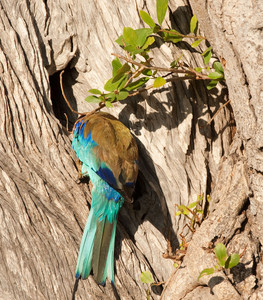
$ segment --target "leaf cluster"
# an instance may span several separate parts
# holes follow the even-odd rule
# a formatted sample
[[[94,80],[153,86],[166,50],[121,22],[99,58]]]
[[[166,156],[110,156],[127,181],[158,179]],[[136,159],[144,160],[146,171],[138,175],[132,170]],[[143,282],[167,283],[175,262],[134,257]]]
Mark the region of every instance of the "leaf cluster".
[[[201,271],[200,274],[198,278],[198,280],[202,277],[206,275],[210,275],[217,271],[219,271],[223,269],[230,269],[234,267],[239,263],[240,259],[240,255],[237,253],[235,253],[228,255],[227,252],[225,245],[221,243],[218,243],[214,249],[215,254],[217,259],[218,264],[215,266],[211,268],[207,268]]]
[[[144,22],[154,30],[152,31],[157,34],[166,42],[170,42],[177,43],[188,38],[195,40],[190,44],[192,48],[198,47],[201,42],[206,40],[206,38],[200,35],[200,31],[198,27],[198,21],[196,15],[193,15],[190,22],[190,35],[185,35],[175,30],[162,28],[161,25],[164,19],[166,13],[168,1],[166,0],[158,0],[157,3],[157,14],[159,25],[155,23],[151,17],[147,13],[143,11],[140,12],[141,17]],[[209,83],[207,87],[209,90],[216,86],[216,85],[220,80],[224,80],[224,71],[222,65],[218,60],[213,65],[214,70],[208,73],[208,78],[212,79]],[[212,47],[208,47],[206,50],[201,53],[201,55],[203,58],[206,68],[200,68],[202,67],[194,68],[196,72],[200,73],[205,70],[210,71],[210,68],[206,65],[208,65],[212,56]],[[170,65],[177,66],[173,61]]]
[[[121,55],[115,55],[116,57],[112,62],[112,77],[105,83],[103,92],[97,89],[88,90],[92,95],[88,96],[85,100],[90,103],[99,103],[107,107],[112,107],[113,102],[121,101],[129,97],[151,88],[158,88],[166,84],[166,82],[175,80],[202,79],[211,80],[206,88],[210,89],[216,86],[219,81],[224,79],[224,69],[219,61],[214,62],[212,70],[208,65],[213,52],[211,46],[201,53],[206,67],[193,69],[185,65],[182,61],[183,55],[170,63],[171,68],[156,67],[151,65],[152,58],[149,57],[149,53],[154,44],[157,37],[163,39],[164,42],[168,42],[177,43],[183,40],[195,40],[190,44],[195,49],[201,42],[205,40],[205,37],[200,36],[196,15],[193,16],[190,22],[190,35],[185,35],[175,30],[162,27],[168,7],[168,0],[156,0],[156,6],[158,23],[155,22],[148,13],[144,11],[140,11],[141,19],[150,27],[146,28],[134,29],[130,27],[124,27],[122,35],[115,41],[126,53],[126,58],[121,56],[127,62],[121,63],[120,59]],[[172,77],[167,80],[164,78],[172,74]],[[152,84],[145,86],[150,79]],[[140,61],[136,61],[139,57]],[[157,74],[158,72],[163,74]]]
[[[191,203],[187,206],[183,205],[175,205],[177,206],[177,210],[175,214],[175,216],[183,215],[187,218],[189,219],[190,223],[188,226],[189,227],[191,231],[195,231],[196,227],[196,224],[200,226],[202,221],[204,218],[204,210],[202,209],[204,200],[204,196],[203,194],[197,196],[197,201],[195,201]],[[211,196],[207,195],[207,200],[209,206],[210,201],[210,197]]]

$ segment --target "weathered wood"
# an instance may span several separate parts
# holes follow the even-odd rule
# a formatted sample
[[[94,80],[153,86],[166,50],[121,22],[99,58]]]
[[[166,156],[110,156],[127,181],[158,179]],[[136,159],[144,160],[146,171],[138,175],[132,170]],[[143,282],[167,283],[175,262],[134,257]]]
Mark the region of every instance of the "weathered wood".
[[[184,268],[178,271],[170,280],[163,294],[162,299],[170,299],[171,295],[176,299],[190,299],[194,294],[202,297],[209,288],[212,292],[211,299],[259,299],[263,298],[262,283],[262,264],[260,250],[262,242],[262,194],[263,188],[262,170],[263,166],[262,145],[263,138],[262,125],[262,100],[262,88],[263,62],[261,54],[262,50],[262,20],[263,6],[261,1],[211,1],[205,2],[190,0],[191,5],[199,20],[206,36],[211,42],[218,55],[225,61],[225,75],[237,128],[237,132],[230,154],[222,161],[212,196],[212,211],[208,218],[194,236],[184,261]],[[216,262],[213,255],[205,254],[204,248],[210,242],[223,240],[228,246],[229,252],[244,253],[241,259],[241,263],[229,274],[220,273],[204,277],[198,283],[197,276],[202,269],[213,266]],[[213,280],[220,276],[223,280]],[[200,284],[207,286],[200,288]]]
[[[202,270],[213,267],[216,263],[215,256],[210,247],[211,242],[221,242],[225,244],[229,243],[237,231],[241,231],[246,217],[243,210],[248,200],[249,192],[249,187],[246,178],[246,169],[244,161],[240,160],[240,141],[236,140],[232,147],[231,152],[228,158],[222,160],[222,163],[218,173],[218,177],[212,195],[213,202],[210,208],[209,217],[203,222],[201,226],[194,235],[189,246],[182,266],[170,279],[164,291],[162,299],[190,299],[189,296],[196,293],[201,295],[208,290],[213,291],[213,296],[211,293],[211,299],[240,299],[240,296],[222,271],[209,276],[205,276],[198,280],[198,276]],[[231,247],[235,253],[241,252],[249,245],[239,243]],[[249,247],[243,260],[254,255],[254,250]],[[244,230],[243,236],[249,234],[248,230]],[[204,287],[200,290],[200,286]]]
[[[0,119],[1,128],[0,151],[0,225],[0,260],[0,283],[1,299],[70,299],[74,283],[74,273],[82,232],[88,215],[90,194],[88,183],[78,184],[74,153],[71,147],[71,138],[65,127],[64,111],[68,111],[61,96],[57,72],[66,68],[64,78],[65,91],[73,106],[81,112],[90,110],[95,107],[84,102],[90,88],[102,88],[111,73],[111,52],[121,52],[114,41],[122,32],[124,25],[136,28],[143,26],[139,16],[139,9],[147,10],[156,20],[155,1],[53,1],[10,1],[2,0],[0,4],[0,90],[1,94]],[[248,240],[251,231],[261,238],[258,230],[262,225],[259,206],[262,193],[260,189],[261,155],[261,108],[253,103],[260,103],[260,66],[257,66],[257,77],[241,69],[240,59],[245,66],[245,58],[236,59],[233,49],[223,56],[222,47],[231,47],[229,37],[226,42],[215,25],[206,27],[202,18],[201,9],[210,16],[207,22],[220,19],[217,5],[212,0],[208,10],[198,7],[197,1],[191,1],[206,34],[220,55],[227,60],[226,75],[239,135],[229,151],[232,140],[231,113],[226,106],[210,125],[206,125],[218,108],[228,99],[225,88],[209,94],[203,82],[178,82],[162,88],[160,92],[152,92],[126,101],[109,110],[129,127],[136,137],[140,148],[140,174],[135,195],[137,210],[127,206],[121,210],[118,224],[116,244],[116,287],[121,299],[142,299],[146,297],[147,286],[140,282],[140,273],[145,270],[151,270],[156,280],[167,281],[173,271],[173,262],[162,258],[169,237],[174,248],[179,244],[177,236],[184,228],[185,218],[174,219],[175,204],[187,204],[196,200],[198,194],[208,195],[214,186],[211,214],[194,236],[184,262],[185,267],[169,279],[163,294],[163,299],[190,299],[192,289],[201,284],[209,284],[207,277],[200,283],[195,280],[206,263],[215,261],[213,255],[205,253],[201,247],[220,235],[230,246],[237,229],[243,232],[242,238]],[[166,66],[183,53],[185,61],[194,66],[202,66],[202,59],[198,53],[192,53],[183,45],[162,44],[158,49],[154,49],[155,65]],[[186,1],[177,0],[170,3],[171,13],[165,18],[166,26],[172,26],[186,33],[192,13]],[[114,293],[108,281],[105,288],[100,287],[90,278],[79,283],[76,299],[114,299]],[[252,228],[244,230],[241,224],[244,218],[242,211],[249,195],[249,187],[253,192],[248,220]],[[257,256],[256,242],[252,241],[246,258]],[[235,41],[240,54],[243,50],[239,37],[240,28],[235,27]],[[234,288],[226,279],[222,284],[229,295],[236,295]],[[222,290],[218,285],[212,289],[219,298]],[[199,287],[195,290],[197,294],[203,295],[209,292]],[[158,290],[150,293],[153,299],[159,299]],[[247,180],[246,162],[252,171]],[[184,229],[187,241],[191,239],[191,233]],[[69,114],[70,124],[74,122],[76,116]],[[256,215],[257,227],[252,223],[252,215]],[[244,285],[240,284],[238,292],[245,291]],[[228,184],[224,185],[224,176],[228,176]],[[217,221],[218,216],[222,216],[219,228]],[[249,87],[245,83],[245,74],[249,80]],[[233,206],[225,205],[234,199]],[[235,67],[241,70],[237,75]],[[241,152],[244,145],[246,153]],[[239,192],[240,197],[234,197]]]

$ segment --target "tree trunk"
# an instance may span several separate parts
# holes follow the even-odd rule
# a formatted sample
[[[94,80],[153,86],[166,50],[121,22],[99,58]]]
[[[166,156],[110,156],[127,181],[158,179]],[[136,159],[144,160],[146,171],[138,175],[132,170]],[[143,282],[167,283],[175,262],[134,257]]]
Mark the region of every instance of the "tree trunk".
[[[153,299],[216,299],[260,297],[262,264],[260,259],[262,219],[263,211],[260,206],[262,198],[263,147],[262,128],[262,59],[261,55],[262,27],[262,4],[256,1],[240,3],[236,1],[221,2],[209,0],[206,6],[194,0],[190,1],[191,7],[187,6],[188,1],[177,0],[172,2],[165,20],[166,25],[188,34],[192,8],[197,15],[202,29],[218,55],[226,60],[225,74],[228,90],[223,86],[209,94],[203,82],[177,82],[166,86],[160,90],[134,97],[115,106],[108,111],[117,116],[135,134],[140,150],[140,172],[134,196],[134,207],[125,206],[121,209],[117,227],[115,258],[116,292],[108,281],[105,287],[98,287],[91,275],[86,281],[80,281],[75,299],[115,299],[118,294],[121,299],[145,299],[148,286],[140,281],[141,271],[150,270],[156,281],[167,281],[164,290],[153,287],[149,296]],[[138,10],[144,9],[156,20],[155,1],[30,1],[24,0],[12,1],[2,0],[0,4],[0,79],[1,104],[0,177],[0,233],[0,285],[1,299],[71,299],[77,256],[82,234],[89,211],[90,191],[88,183],[79,183],[75,154],[71,147],[71,134],[67,131],[64,113],[68,114],[70,131],[77,116],[69,111],[60,92],[59,71],[65,70],[63,77],[64,90],[73,108],[81,112],[92,110],[96,107],[83,101],[91,88],[102,88],[111,73],[112,52],[121,53],[115,41],[125,27],[142,28]],[[197,280],[199,273],[205,268],[213,266],[216,262],[214,254],[206,248],[218,241],[224,242],[231,253],[245,250],[240,263],[230,274],[221,272]],[[201,194],[211,196],[210,213],[194,234],[185,227],[187,220],[183,216],[175,218],[175,204],[190,204]],[[166,66],[183,53],[185,62],[194,67],[201,66],[203,62],[199,53],[189,51],[185,43],[179,45],[163,44],[153,51],[155,65]],[[174,251],[179,245],[181,231],[189,245],[181,269],[175,270],[172,260],[162,258],[170,243]],[[234,113],[234,122],[230,105],[223,108],[211,124],[207,123],[228,97],[228,93]]]
[[[263,158],[262,154],[263,136],[262,126],[263,116],[262,112],[263,102],[262,84],[263,72],[262,45],[262,22],[263,4],[259,1],[209,1],[205,3],[197,0],[190,0],[191,7],[196,14],[206,35],[219,57],[225,61],[225,71],[226,81],[236,124],[237,132],[232,143],[230,152],[223,157],[220,164],[211,196],[211,204],[209,217],[203,223],[194,236],[190,244],[181,269],[171,277],[164,291],[162,299],[182,299],[197,299],[196,295],[201,299],[263,299],[261,250],[262,240],[262,216],[263,182],[262,174],[263,166]],[[207,249],[210,242],[220,241],[227,245],[229,253],[243,253],[240,263],[229,272],[222,272],[201,278],[199,282],[195,281],[201,270],[216,265],[214,254]]]

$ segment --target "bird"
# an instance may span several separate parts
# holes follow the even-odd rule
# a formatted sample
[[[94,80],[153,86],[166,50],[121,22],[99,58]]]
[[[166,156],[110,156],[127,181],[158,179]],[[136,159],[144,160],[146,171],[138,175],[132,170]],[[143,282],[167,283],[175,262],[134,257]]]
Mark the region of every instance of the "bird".
[[[81,165],[81,175],[89,178],[92,183],[92,189],[91,194],[92,198],[90,211],[88,217],[83,234],[79,251],[75,275],[76,280],[85,279],[93,272],[93,277],[98,284],[104,286],[107,278],[114,284],[114,252],[117,218],[119,210],[123,205],[125,201],[132,203],[132,197],[138,173],[138,149],[136,141],[128,128],[116,118],[108,113],[99,111],[94,113],[81,116],[76,122],[73,129],[74,134],[72,142],[72,146]]]

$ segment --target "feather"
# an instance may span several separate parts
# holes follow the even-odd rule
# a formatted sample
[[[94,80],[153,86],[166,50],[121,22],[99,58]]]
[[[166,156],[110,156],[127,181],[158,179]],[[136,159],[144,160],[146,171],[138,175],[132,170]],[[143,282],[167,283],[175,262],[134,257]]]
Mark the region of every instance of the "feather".
[[[114,283],[114,250],[117,219],[117,215],[125,200],[130,202],[138,173],[138,149],[135,140],[128,129],[114,117],[107,113],[99,112],[94,114],[85,116],[79,119],[75,124],[74,137],[72,142],[72,146],[76,154],[82,165],[81,170],[82,176],[89,176],[93,184],[92,195],[92,202],[90,211],[83,235],[80,247],[75,277],[85,279],[90,275],[91,269],[97,283],[104,285],[107,277]]]

